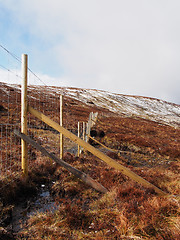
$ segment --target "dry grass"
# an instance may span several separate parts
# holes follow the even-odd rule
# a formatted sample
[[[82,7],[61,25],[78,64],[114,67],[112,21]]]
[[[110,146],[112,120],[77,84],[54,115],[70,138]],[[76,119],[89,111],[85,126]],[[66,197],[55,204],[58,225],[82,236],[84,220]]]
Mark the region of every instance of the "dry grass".
[[[65,154],[64,160],[80,170],[88,174],[99,182],[109,190],[107,194],[101,194],[90,188],[62,168],[50,163],[49,159],[44,157],[30,146],[29,150],[30,170],[29,176],[26,182],[18,175],[14,180],[6,178],[0,180],[0,215],[2,219],[11,212],[11,208],[19,201],[25,201],[22,199],[36,193],[40,184],[45,182],[49,185],[51,193],[56,203],[57,207],[56,211],[37,212],[30,218],[22,231],[15,235],[0,231],[0,238],[9,239],[113,239],[159,239],[174,240],[179,239],[180,231],[179,221],[180,217],[179,211],[180,189],[179,173],[180,171],[180,130],[175,128],[159,124],[151,121],[117,116],[105,110],[98,108],[94,105],[86,105],[67,97],[65,97],[64,118],[66,127],[74,131],[77,129],[77,121],[87,121],[89,112],[97,110],[100,114],[99,120],[96,126],[97,130],[103,130],[106,134],[104,138],[99,140],[109,147],[116,150],[116,153],[108,152],[109,156],[133,171],[169,194],[169,197],[160,197],[156,195],[152,189],[148,189],[132,181],[127,177],[108,166],[103,162],[87,153],[78,158],[69,152]],[[38,141],[45,147],[52,152],[58,154],[59,151],[57,142],[59,138],[58,134],[49,130],[35,129],[31,129],[30,132],[36,138],[40,136]],[[43,100],[40,104],[44,107],[47,107],[46,113],[52,115],[53,108],[48,108],[48,102]],[[68,151],[74,145],[66,140],[67,148]],[[15,143],[12,151],[18,151],[19,146]],[[6,112],[0,120],[6,121]],[[35,126],[35,120],[30,123]],[[15,120],[12,116],[11,123]],[[53,116],[55,121],[57,116]],[[4,149],[3,154],[7,154]]]
[[[57,168],[54,173],[56,181],[52,187],[52,191],[58,207],[55,212],[37,213],[29,219],[28,224],[23,232],[19,235],[19,239],[29,236],[33,239],[117,239],[178,239],[179,235],[179,207],[178,198],[171,195],[179,194],[178,181],[178,175],[171,166],[167,169],[151,169],[137,168],[131,169],[137,172],[142,176],[146,176],[147,179],[163,189],[170,192],[171,196],[167,198],[157,196],[152,189],[145,189],[122,175],[112,168],[105,167],[104,163],[99,162],[91,156],[83,157],[79,159],[70,154],[66,154],[66,160],[75,166],[79,165],[79,169],[85,169],[91,173],[91,175],[109,189],[108,193],[103,195],[86,186],[81,182],[77,180],[65,170]]]
[[[7,188],[6,197],[6,204],[10,198],[14,202],[21,200],[20,192],[27,196],[36,192],[40,183],[55,181],[51,188],[51,193],[54,197],[57,207],[56,211],[48,211],[43,213],[37,212],[29,219],[27,224],[22,232],[16,235],[15,239],[155,239],[178,239],[179,235],[179,207],[178,196],[180,192],[178,177],[179,172],[177,163],[170,164],[168,168],[159,168],[131,167],[131,169],[157,186],[171,194],[169,198],[158,197],[152,189],[146,189],[130,180],[115,170],[109,167],[91,155],[85,155],[80,158],[75,157],[68,152],[65,156],[65,160],[82,171],[83,170],[95,179],[103,184],[110,191],[106,194],[101,194],[86,186],[62,168],[51,164],[47,161],[39,166],[37,163],[30,173],[28,182],[23,182],[21,178],[18,179]],[[7,212],[8,205],[0,214]],[[117,161],[122,161],[118,158]]]
[[[97,128],[102,128],[106,132],[106,136],[104,140],[105,143],[114,147],[124,150],[126,147],[127,151],[132,145],[138,147],[142,148],[151,154],[156,153],[164,156],[168,156],[174,158],[180,158],[180,129],[176,129],[172,127],[159,124],[151,121],[139,119],[126,118],[114,117],[107,117],[102,119],[98,123]]]

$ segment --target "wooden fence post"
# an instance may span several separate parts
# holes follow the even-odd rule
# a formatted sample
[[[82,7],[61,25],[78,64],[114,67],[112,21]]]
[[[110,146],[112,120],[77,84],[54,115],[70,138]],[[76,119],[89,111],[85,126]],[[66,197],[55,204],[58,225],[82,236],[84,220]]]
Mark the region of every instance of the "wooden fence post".
[[[129,169],[117,162],[113,159],[106,155],[102,152],[95,148],[89,144],[85,142],[69,131],[59,125],[48,117],[29,106],[28,107],[28,111],[35,116],[40,120],[44,122],[56,130],[63,133],[63,135],[70,139],[74,142],[93,154],[108,164],[116,169],[121,171],[122,173],[123,174],[127,176],[133,180],[145,186],[146,187],[153,188],[158,194],[164,196],[168,194],[166,193],[149,182],[136,174]]]
[[[14,130],[14,133],[21,138],[29,143],[34,147],[40,151],[46,156],[53,160],[60,165],[69,171],[84,182],[85,183],[92,187],[98,191],[103,192],[101,193],[106,193],[107,191],[107,189],[101,185],[101,184],[97,182],[88,175],[71,166],[71,165],[56,157],[54,154],[50,153],[44,148],[39,144],[37,143],[32,139],[28,136],[23,134],[16,130]]]
[[[63,97],[64,96],[60,95],[60,126],[63,126]],[[60,133],[60,159],[63,159],[63,135],[64,134]]]
[[[84,122],[82,122],[82,140],[85,141],[85,136],[86,128],[85,130],[86,126],[86,123]],[[81,149],[81,154],[83,150],[84,153],[84,148],[82,146]]]
[[[83,137],[82,135],[84,141],[85,139],[85,122],[83,122]]]
[[[78,122],[78,138],[80,138],[80,122]],[[80,145],[78,143],[78,153],[77,155],[79,158],[80,154]]]
[[[23,54],[22,57],[22,77],[21,96],[21,132],[26,135],[27,135],[27,82],[28,64],[28,58],[27,54]],[[28,162],[27,158],[28,154],[27,147],[27,142],[22,139],[21,142],[21,163],[23,172],[23,176],[27,176],[28,174]]]
[[[91,128],[92,116],[92,111],[89,115],[89,121],[88,119],[86,134],[87,132],[86,138],[86,142],[90,141],[89,140],[89,137]]]

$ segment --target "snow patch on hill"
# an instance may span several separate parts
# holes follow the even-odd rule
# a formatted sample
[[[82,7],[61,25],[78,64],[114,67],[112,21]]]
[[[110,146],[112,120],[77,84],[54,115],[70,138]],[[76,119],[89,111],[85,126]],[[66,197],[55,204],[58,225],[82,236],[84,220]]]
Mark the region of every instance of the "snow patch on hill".
[[[116,94],[104,91],[87,89],[80,89],[68,88],[58,89],[50,88],[49,90],[53,93],[63,94],[87,104],[93,104],[96,106],[104,108],[108,110],[117,114],[124,115],[130,117],[138,117],[155,121],[165,124],[171,125],[176,127],[180,127],[180,105],[178,105],[161,100],[152,98],[137,96],[131,96],[119,94]]]
[[[161,123],[170,125],[176,127],[180,127],[180,105],[153,98],[144,97],[140,96],[134,96],[119,94],[111,93],[106,91],[89,89],[82,89],[66,87],[37,86],[28,86],[28,90],[33,92],[34,91],[38,91],[42,93],[45,92],[49,94],[54,96],[58,94],[62,94],[66,96],[77,100],[89,105],[92,105],[106,109],[110,111],[119,115],[123,115],[129,117],[138,117],[142,118],[147,119]],[[20,92],[20,85],[14,85],[6,84],[7,86],[16,88]],[[1,84],[1,89],[3,87]],[[3,90],[6,91],[6,89]]]

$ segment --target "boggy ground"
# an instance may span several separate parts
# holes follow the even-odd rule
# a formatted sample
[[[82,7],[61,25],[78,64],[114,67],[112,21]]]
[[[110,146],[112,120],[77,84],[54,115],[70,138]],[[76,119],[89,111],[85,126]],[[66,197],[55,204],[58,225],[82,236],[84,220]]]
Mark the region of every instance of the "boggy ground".
[[[59,167],[53,170],[53,177],[54,183],[51,188],[51,193],[54,197],[56,204],[56,211],[49,211],[42,213],[38,212],[31,217],[28,221],[22,232],[16,235],[17,239],[87,239],[179,239],[179,200],[178,174],[177,172],[178,164],[172,164],[167,168],[137,168],[131,167],[131,169],[165,191],[171,194],[168,198],[157,196],[152,189],[144,188],[130,180],[115,170],[107,166],[103,163],[89,155],[79,158],[75,157],[70,154],[65,154],[65,160],[79,169],[85,172],[98,181],[109,190],[106,194],[99,193],[85,185],[76,179],[65,170]],[[46,171],[51,172],[47,165],[43,167]],[[33,171],[37,179],[38,172]],[[49,180],[52,178],[49,175]],[[41,172],[43,168],[41,165]]]
[[[130,180],[130,179],[87,152],[82,154],[79,158],[69,152],[64,154],[64,160],[80,170],[88,174],[99,182],[108,189],[108,193],[104,194],[97,192],[89,187],[60,167],[51,163],[39,153],[35,151],[34,165],[29,174],[27,182],[25,182],[20,178],[15,181],[11,184],[5,187],[6,195],[4,191],[4,204],[1,213],[8,212],[10,207],[22,198],[21,193],[28,196],[38,191],[38,185],[45,182],[49,184],[50,192],[54,199],[56,206],[56,210],[51,210],[44,212],[37,212],[29,218],[21,232],[14,234],[11,232],[5,232],[5,227],[1,232],[2,238],[8,239],[179,239],[180,230],[179,199],[180,201],[179,174],[180,167],[179,160],[179,129],[174,129],[173,127],[165,126],[146,120],[107,116],[100,116],[96,126],[97,131],[104,130],[105,134],[105,138],[98,139],[113,151],[105,150],[108,155],[169,194],[169,197],[158,197],[152,189],[148,189]],[[95,146],[102,151],[105,151],[101,146]],[[8,201],[11,205],[7,205]]]
[[[26,181],[22,178],[20,174],[15,176],[13,180],[7,178],[0,180],[0,214],[1,220],[0,235],[0,239],[155,239],[179,239],[180,233],[180,218],[179,211],[180,189],[179,173],[180,171],[180,129],[143,119],[116,115],[106,110],[97,107],[91,103],[88,106],[76,100],[66,97],[64,108],[64,119],[65,127],[76,133],[77,125],[77,121],[87,121],[89,113],[99,111],[99,116],[95,127],[96,131],[105,131],[105,138],[96,138],[112,150],[108,150],[96,145],[96,147],[103,151],[121,164],[127,167],[158,187],[169,194],[168,198],[157,196],[153,190],[145,188],[139,184],[132,181],[130,179],[87,152],[83,153],[78,159],[70,150],[75,146],[66,142],[66,152],[63,159],[73,166],[86,173],[99,182],[109,190],[106,194],[99,193],[87,186],[64,169],[52,163],[31,147],[29,149],[30,170],[29,175]],[[45,183],[49,186],[50,193],[54,199],[56,206],[56,210],[50,210],[43,212],[38,211],[25,222],[22,231],[15,234],[9,226],[11,221],[12,208],[19,203],[25,201],[38,193],[40,185]],[[36,129],[36,133],[41,131],[41,139],[40,143],[50,151],[55,152],[56,148],[53,144],[58,138],[55,133],[47,129]],[[0,104],[4,107],[1,120],[6,123],[7,116],[12,123],[17,122],[12,113],[8,115],[4,109],[8,108],[6,100]],[[48,108],[47,101],[43,100],[42,103],[46,108],[46,115],[53,115],[54,107]],[[20,146],[18,140],[14,139],[15,144],[11,146],[14,151],[19,151]],[[33,132],[33,126],[37,126],[37,121],[31,121],[31,127],[30,132]],[[13,114],[14,105],[9,105]],[[6,154],[4,148],[2,154]]]

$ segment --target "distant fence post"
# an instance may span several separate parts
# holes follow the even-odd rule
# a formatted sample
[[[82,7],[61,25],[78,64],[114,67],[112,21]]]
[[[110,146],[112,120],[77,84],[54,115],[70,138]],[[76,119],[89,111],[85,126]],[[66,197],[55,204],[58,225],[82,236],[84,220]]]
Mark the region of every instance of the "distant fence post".
[[[83,122],[83,140],[85,140],[85,122]]]
[[[89,140],[89,137],[91,128],[92,116],[92,111],[89,115],[89,121],[88,119],[86,134],[87,132],[86,138],[86,142],[90,141]]]
[[[86,138],[86,142],[90,141],[89,140],[89,136],[90,136],[91,129],[95,124],[96,120],[97,122],[98,112],[94,113],[92,111],[89,115],[89,119],[87,124],[86,135],[87,133]]]
[[[80,138],[80,122],[78,122],[78,138]],[[78,151],[77,155],[79,158],[80,154],[80,145],[78,143]]]
[[[60,126],[63,126],[63,97],[64,96],[60,95]],[[63,159],[63,135],[64,134],[60,133],[60,159]]]
[[[86,126],[86,123],[84,121],[82,124],[82,140],[85,141],[85,140],[86,128],[85,130]],[[84,153],[84,148],[81,148],[81,153],[83,151]]]
[[[21,132],[27,135],[27,84],[28,62],[28,58],[27,54],[22,54],[22,77],[21,96]],[[23,173],[23,176],[27,176],[28,174],[28,155],[27,146],[27,142],[23,140],[21,140],[21,161]]]

